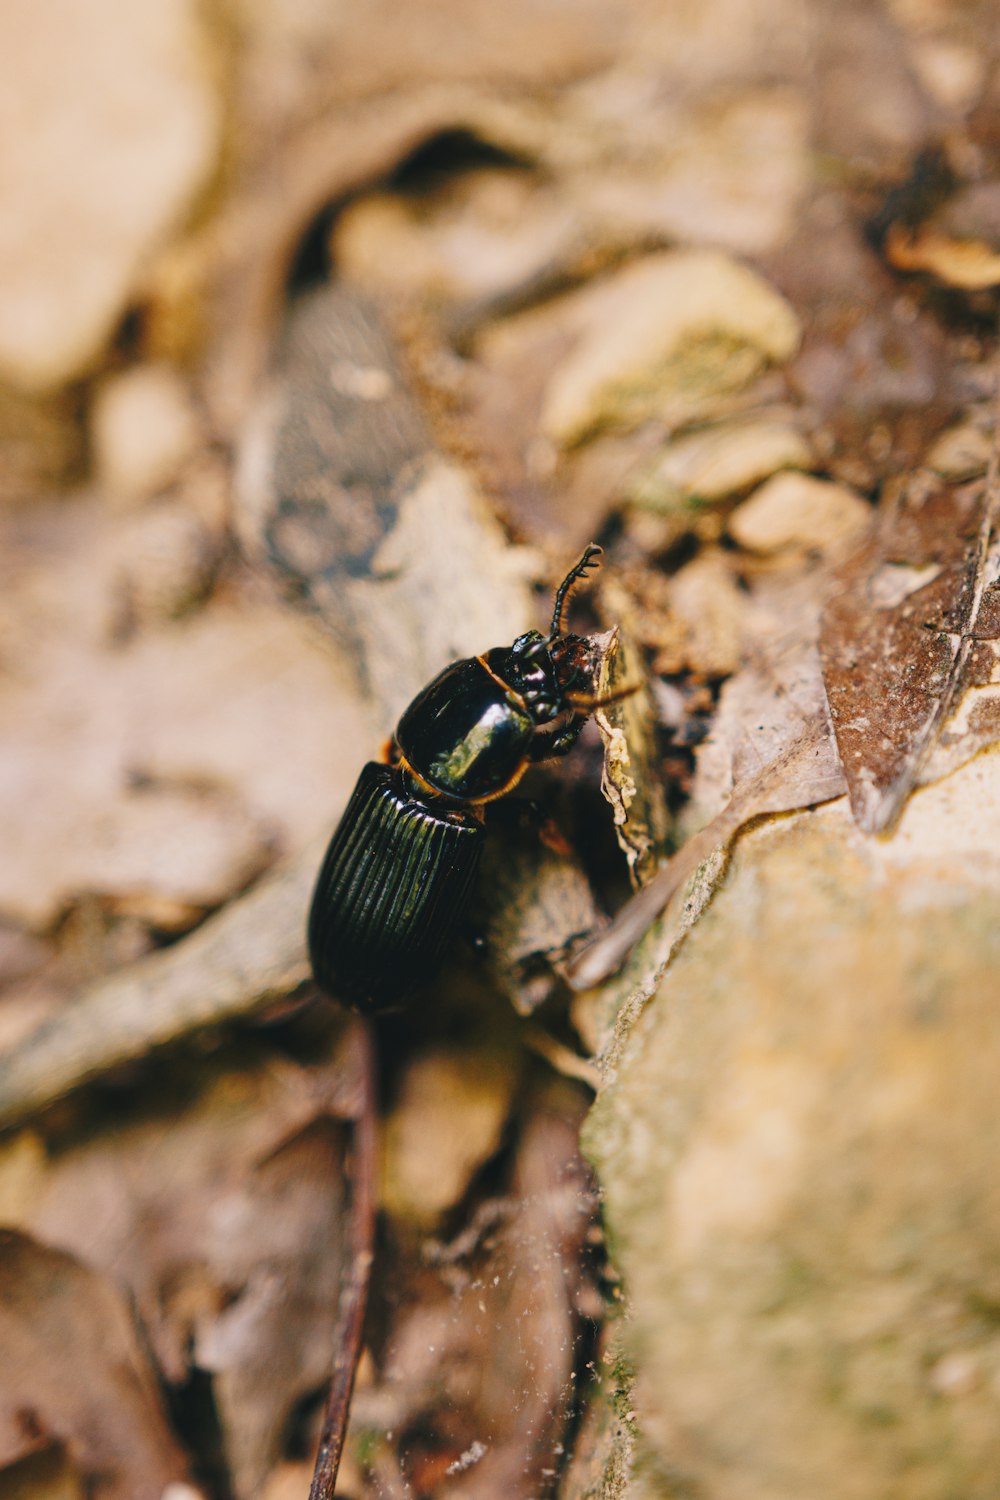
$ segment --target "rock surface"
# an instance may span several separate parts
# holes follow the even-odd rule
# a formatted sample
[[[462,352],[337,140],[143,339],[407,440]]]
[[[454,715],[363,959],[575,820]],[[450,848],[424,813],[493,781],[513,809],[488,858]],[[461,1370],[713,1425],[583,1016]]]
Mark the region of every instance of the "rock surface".
[[[896,838],[878,843],[856,833],[841,802],[820,813],[762,825],[738,845],[729,878],[683,947],[638,1025],[588,1127],[605,1188],[607,1216],[633,1309],[626,1337],[639,1372],[635,1395],[640,1425],[675,1481],[709,1500],[833,1500],[937,1500],[981,1493],[984,1476],[1000,1472],[1000,1434],[995,1417],[1000,1375],[996,1254],[1000,1216],[995,1166],[1000,1140],[995,1094],[1000,1042],[995,979],[1000,947],[995,917],[1000,867],[990,833],[1000,809],[1000,757],[993,754],[912,799]]]

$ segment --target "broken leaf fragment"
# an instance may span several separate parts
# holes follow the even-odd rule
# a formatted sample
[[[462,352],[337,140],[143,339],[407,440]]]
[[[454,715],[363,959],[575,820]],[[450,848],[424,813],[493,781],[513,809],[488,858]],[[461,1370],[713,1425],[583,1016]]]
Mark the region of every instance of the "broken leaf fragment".
[[[466,1047],[432,1052],[411,1061],[404,1074],[398,1099],[386,1122],[383,1137],[383,1203],[395,1216],[430,1223],[459,1202],[475,1171],[498,1149],[519,1077],[515,1058],[492,1049]]]
[[[572,1442],[589,1335],[602,1309],[589,1252],[596,1229],[592,1184],[577,1151],[576,1138],[584,1097],[563,1083],[531,1095],[499,1193],[479,1200],[449,1242],[425,1241],[420,1298],[389,1305],[391,1323],[380,1354],[375,1386],[357,1391],[352,1421],[356,1434],[366,1428],[366,1448],[382,1494],[446,1495],[457,1500],[502,1500],[552,1493],[551,1482]]]

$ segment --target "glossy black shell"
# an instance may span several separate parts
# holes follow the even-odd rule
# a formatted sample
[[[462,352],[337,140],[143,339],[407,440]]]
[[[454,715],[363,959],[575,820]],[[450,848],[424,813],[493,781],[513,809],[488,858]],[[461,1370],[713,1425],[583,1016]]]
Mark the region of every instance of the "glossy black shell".
[[[484,801],[502,794],[521,770],[536,728],[533,716],[498,683],[478,658],[459,660],[445,669],[417,696],[403,714],[394,739],[409,766],[436,792],[462,802]],[[491,651],[486,660],[504,653]]]
[[[430,803],[411,794],[403,770],[374,762],[365,765],[326,854],[314,892],[308,923],[309,954],[317,983],[340,1000],[374,1010],[391,1008],[435,974],[471,894],[484,838],[483,825],[470,813],[447,803]]]

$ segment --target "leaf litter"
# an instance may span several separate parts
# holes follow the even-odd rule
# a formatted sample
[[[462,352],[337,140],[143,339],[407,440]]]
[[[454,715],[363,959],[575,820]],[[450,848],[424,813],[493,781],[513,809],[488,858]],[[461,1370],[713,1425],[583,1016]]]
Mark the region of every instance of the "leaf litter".
[[[62,696],[85,726],[81,761],[98,767],[105,816],[134,858],[72,867],[58,835],[88,801],[79,765],[47,811],[37,891],[9,884],[9,1013],[61,962],[47,1028],[2,1060],[3,1119],[33,1122],[0,1152],[0,1198],[8,1221],[47,1241],[14,1258],[30,1295],[66,1247],[69,1328],[86,1329],[87,1303],[113,1327],[118,1284],[131,1286],[140,1318],[137,1390],[164,1379],[188,1413],[137,1399],[135,1422],[158,1493],[198,1456],[203,1489],[245,1495],[305,1485],[348,1263],[344,1225],[357,1064],[335,1052],[341,1026],[310,1008],[300,921],[316,852],[302,849],[316,804],[335,816],[341,768],[369,735],[359,678],[381,724],[459,645],[462,622],[507,639],[531,611],[526,581],[558,567],[568,538],[600,534],[643,605],[627,631],[631,671],[652,656],[654,690],[607,713],[607,778],[628,859],[647,885],[567,972],[577,985],[622,960],[647,922],[694,876],[702,885],[682,918],[690,925],[714,890],[728,845],[749,822],[850,792],[860,822],[890,826],[913,787],[995,740],[992,504],[977,485],[910,483],[882,504],[874,533],[852,562],[835,553],[865,506],[842,482],[869,492],[956,403],[931,317],[894,298],[860,255],[848,189],[800,202],[808,159],[794,7],[779,11],[788,50],[709,11],[679,49],[670,22],[645,32],[643,65],[686,82],[676,101],[636,83],[634,40],[595,2],[574,47],[546,8],[524,11],[514,74],[547,75],[548,101],[517,92],[473,21],[474,65],[451,53],[443,81],[408,29],[400,46],[418,61],[367,103],[331,104],[320,70],[251,25],[236,84],[238,174],[220,185],[222,209],[151,268],[135,367],[208,350],[193,409],[215,426],[216,452],[279,434],[255,498],[286,509],[255,517],[240,484],[233,515],[184,514],[193,486],[118,535],[119,585],[85,601],[85,626],[42,690],[20,683],[34,723]],[[601,920],[585,865],[548,833],[543,859],[496,835],[507,882],[487,973],[463,955],[418,1021],[401,1022],[381,1062],[387,1109],[408,1131],[407,1187],[386,1198],[373,1307],[344,1476],[345,1494],[565,1495],[600,1295],[595,1197],[575,1149],[584,1090],[547,1094],[521,1052],[486,1101],[451,1087],[421,1111],[411,1059],[482,1058],[508,1027],[469,1015],[497,995],[534,1014],[532,1049],[585,1077],[554,977],[573,941]],[[327,628],[344,677],[302,676],[303,697],[267,696],[201,778],[199,755],[229,687],[201,720],[170,686],[170,645],[189,637],[179,675],[202,681],[205,623],[272,610],[228,555],[229,525],[283,594]],[[647,333],[639,289],[679,257],[762,299],[779,336],[755,351],[709,307],[711,356],[659,337],[634,367],[622,331],[594,317],[573,351],[573,305],[619,306]],[[258,381],[280,317],[337,315],[351,334],[351,252],[407,349],[389,384],[418,371],[423,418],[387,401],[383,364],[360,354],[281,366]],[[348,195],[341,284],[282,314],[285,273],[313,218]],[[839,68],[822,72],[823,148],[874,161],[885,148],[872,88],[837,99]],[[153,727],[145,782],[162,818],[127,821],[113,746],[100,750],[100,723],[125,725],[133,714]],[[498,168],[451,176],[457,219],[411,157],[455,148],[454,132],[517,160],[518,193]],[[171,822],[209,823],[211,792],[220,804],[222,858],[201,854],[174,891],[155,857]],[[897,19],[853,17],[874,39],[902,134],[927,118],[897,57]],[[483,274],[437,274],[498,193],[516,236],[491,228]],[[221,657],[223,682],[256,684],[250,659],[282,630],[277,613]],[[56,660],[9,601],[1,621],[6,664]],[[737,519],[771,466],[807,469],[818,521],[773,487]],[[263,408],[277,399],[316,423],[296,456]],[[69,929],[94,911],[95,967],[74,980]],[[323,446],[344,429],[344,395],[364,403],[367,450]],[[71,1434],[16,1463],[64,1455],[77,1490],[92,1472]],[[656,365],[698,376],[697,402],[662,396]],[[713,88],[735,88],[721,131],[739,134],[738,170],[721,150]],[[391,246],[419,247],[430,269],[392,281]],[[108,1493],[144,1493],[125,1459],[110,1458]],[[405,461],[378,469],[380,415],[398,436]],[[254,727],[262,718],[286,729],[272,773]],[[755,141],[781,160],[780,193],[753,170]],[[216,1426],[215,1469],[190,1417],[199,1400]],[[597,771],[586,743],[564,777],[575,793]],[[661,942],[639,952],[645,994],[670,950]],[[484,479],[518,540],[549,552],[512,547],[476,483]],[[108,389],[133,356],[125,344],[93,382]],[[597,1463],[585,1492],[623,1493]],[[324,544],[354,567],[320,576]],[[529,244],[518,202],[536,212],[541,240]],[[421,1203],[420,1175],[440,1160],[435,1193]],[[115,1400],[98,1361],[93,1401]],[[715,436],[738,436],[719,474]],[[702,241],[759,257],[753,270]],[[260,94],[275,51],[285,72]],[[301,638],[290,628],[285,663],[291,673]],[[142,560],[142,536],[172,556]],[[290,863],[256,879],[282,848]],[[602,624],[621,614],[608,588]],[[840,57],[828,19],[820,39]]]
[[[757,817],[808,807],[848,792],[855,821],[866,832],[883,832],[898,818],[907,797],[922,776],[934,780],[1000,739],[996,694],[988,691],[1000,678],[997,653],[1000,544],[996,530],[1000,495],[995,447],[987,479],[961,487],[921,473],[890,491],[865,543],[832,569],[811,580],[810,599],[803,599],[800,585],[789,591],[780,611],[786,630],[797,611],[798,623],[784,640],[756,630],[757,662],[733,676],[724,687],[711,739],[701,754],[702,792],[721,763],[729,798],[617,915],[608,928],[571,958],[564,969],[573,988],[587,990],[613,975],[664,908],[711,856],[725,850],[740,829]],[[974,689],[986,690],[949,731],[948,722]]]

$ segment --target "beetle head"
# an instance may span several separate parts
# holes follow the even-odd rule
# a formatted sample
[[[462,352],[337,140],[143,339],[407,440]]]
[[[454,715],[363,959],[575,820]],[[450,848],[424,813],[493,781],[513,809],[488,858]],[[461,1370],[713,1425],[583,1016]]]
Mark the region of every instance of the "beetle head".
[[[512,685],[523,698],[535,722],[544,723],[556,717],[561,710],[561,691],[549,641],[536,630],[531,630],[516,638],[510,649]]]
[[[567,695],[592,696],[594,691],[595,667],[592,650],[586,638],[562,631],[563,616],[572,588],[597,564],[602,548],[591,543],[556,591],[550,634],[546,637],[536,630],[530,630],[517,637],[509,649],[508,665],[503,677],[521,695],[536,725],[547,724],[562,714],[576,711],[573,703],[567,701]]]
[[[521,695],[535,722],[542,726],[574,708],[567,700],[567,694],[591,695],[594,688],[595,666],[592,647],[586,637],[568,633],[546,638],[536,631],[530,631],[517,638],[510,649],[506,678],[514,690]]]

